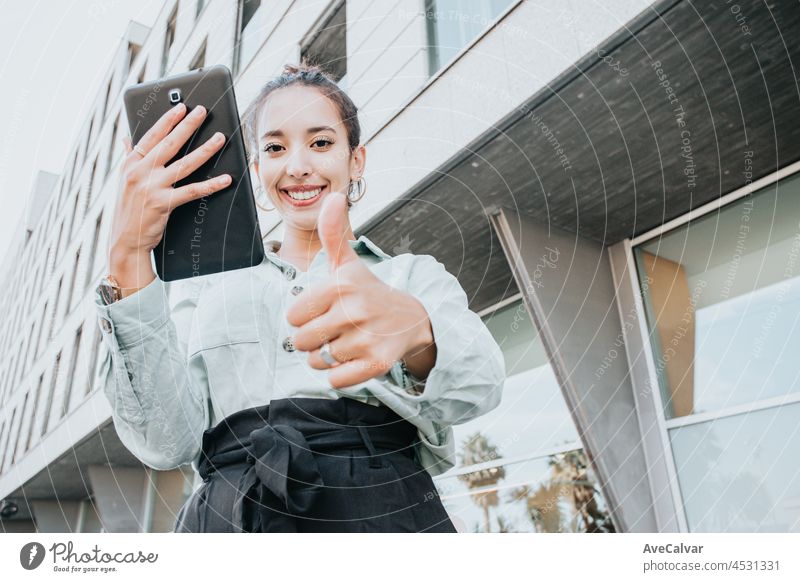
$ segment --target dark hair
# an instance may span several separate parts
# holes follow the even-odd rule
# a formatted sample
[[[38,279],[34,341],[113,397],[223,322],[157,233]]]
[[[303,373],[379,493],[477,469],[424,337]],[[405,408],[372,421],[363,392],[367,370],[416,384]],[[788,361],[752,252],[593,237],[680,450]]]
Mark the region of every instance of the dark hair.
[[[358,146],[361,138],[361,131],[358,119],[358,109],[350,98],[319,65],[311,65],[305,60],[299,65],[285,64],[281,75],[265,84],[255,98],[247,108],[242,117],[242,125],[249,164],[258,159],[259,151],[258,144],[257,123],[258,113],[270,94],[275,90],[298,84],[316,88],[334,103],[340,115],[346,131],[351,155]]]

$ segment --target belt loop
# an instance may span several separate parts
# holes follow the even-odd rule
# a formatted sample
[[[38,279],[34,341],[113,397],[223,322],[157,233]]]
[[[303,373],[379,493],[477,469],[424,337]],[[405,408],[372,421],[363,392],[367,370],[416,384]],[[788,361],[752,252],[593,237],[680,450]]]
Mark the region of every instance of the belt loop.
[[[366,427],[362,426],[356,426],[358,431],[366,448],[368,449],[370,456],[369,466],[372,468],[381,468],[383,465],[381,458],[377,456],[377,452],[368,434]]]

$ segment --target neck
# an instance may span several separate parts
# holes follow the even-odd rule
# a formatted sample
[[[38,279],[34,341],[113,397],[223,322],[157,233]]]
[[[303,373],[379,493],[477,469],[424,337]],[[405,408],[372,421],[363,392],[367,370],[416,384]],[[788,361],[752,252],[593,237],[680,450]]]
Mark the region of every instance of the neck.
[[[301,229],[287,225],[285,231],[282,243],[277,254],[282,259],[291,263],[301,270],[306,271],[323,245],[316,229],[310,231]],[[349,227],[347,234],[347,240],[355,240],[355,236]]]

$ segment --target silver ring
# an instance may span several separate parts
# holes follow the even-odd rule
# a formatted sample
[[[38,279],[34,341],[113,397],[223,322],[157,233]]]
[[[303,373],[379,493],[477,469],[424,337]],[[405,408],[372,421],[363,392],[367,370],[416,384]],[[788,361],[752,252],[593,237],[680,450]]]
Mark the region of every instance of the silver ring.
[[[336,366],[339,362],[332,355],[330,351],[330,345],[327,341],[320,347],[320,356],[324,362],[330,366]]]
[[[146,158],[146,152],[141,148],[139,144],[136,145],[132,147],[133,151],[134,151],[144,158],[145,156]]]

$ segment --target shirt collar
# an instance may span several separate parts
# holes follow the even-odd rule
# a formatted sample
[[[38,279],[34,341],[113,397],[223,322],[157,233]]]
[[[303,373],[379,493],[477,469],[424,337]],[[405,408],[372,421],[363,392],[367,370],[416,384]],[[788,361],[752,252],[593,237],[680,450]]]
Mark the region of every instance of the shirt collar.
[[[365,235],[360,235],[357,240],[348,240],[349,245],[360,255],[372,254],[382,260],[390,259],[392,255],[389,255],[380,249],[375,243],[368,239]],[[281,246],[281,241],[273,240],[269,240],[264,243],[266,254],[266,258],[284,272],[290,269],[294,269],[293,265],[277,256],[277,253]],[[313,260],[312,265],[317,261],[317,257]],[[326,253],[322,249],[320,253]]]

